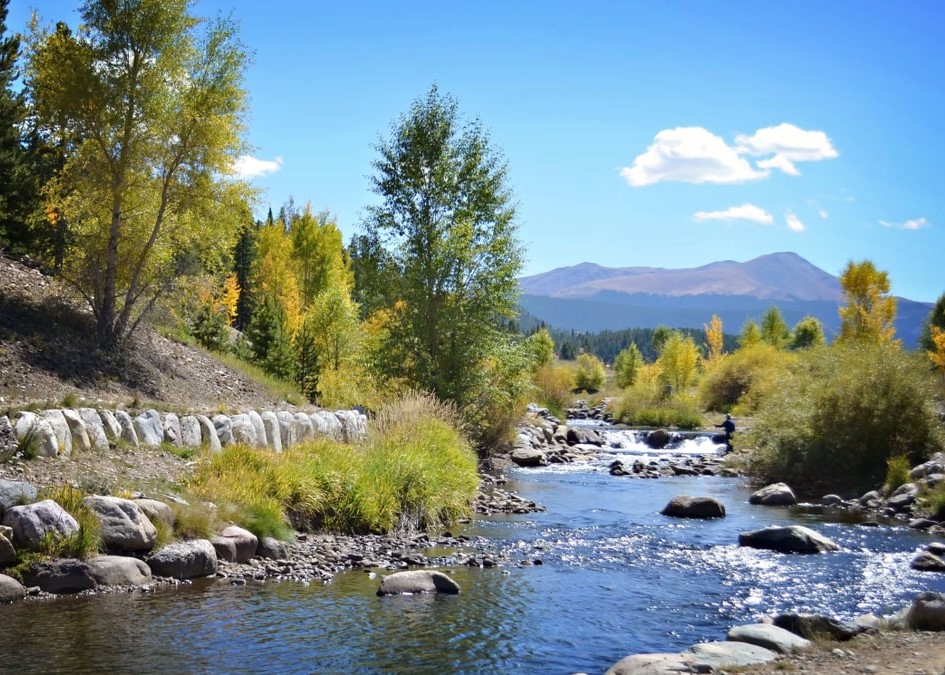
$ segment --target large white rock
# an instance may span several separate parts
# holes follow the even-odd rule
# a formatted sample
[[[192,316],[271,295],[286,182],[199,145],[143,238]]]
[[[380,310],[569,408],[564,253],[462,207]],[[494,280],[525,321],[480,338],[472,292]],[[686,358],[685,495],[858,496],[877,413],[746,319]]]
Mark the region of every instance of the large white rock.
[[[134,427],[140,444],[145,446],[154,447],[160,446],[164,439],[164,432],[163,423],[159,414],[155,409],[150,409],[138,415],[133,419]]]
[[[686,653],[692,655],[691,663],[698,667],[709,667],[721,670],[739,668],[771,662],[778,658],[778,654],[771,650],[752,644],[728,641],[729,642],[710,642],[693,645]],[[695,672],[706,672],[701,669]]]
[[[213,453],[220,452],[222,447],[215,425],[208,417],[199,414],[195,416],[200,426],[201,436],[201,444],[209,449]]]
[[[180,419],[174,412],[169,412],[164,415],[163,422],[163,430],[164,440],[176,446],[180,446],[184,445],[182,438],[182,431]]]
[[[56,437],[58,444],[58,454],[64,456],[70,456],[72,451],[72,439],[68,424],[61,410],[55,409],[42,411],[40,414],[47,422],[52,429]]]
[[[193,448],[198,448],[202,445],[200,424],[196,416],[190,415],[185,415],[180,418],[181,438],[182,445]]]
[[[102,541],[109,551],[126,551],[133,552],[150,550],[155,544],[157,533],[153,524],[140,507],[132,500],[109,496],[93,496],[85,497],[83,504],[97,515],[100,523]]]
[[[268,445],[275,453],[281,453],[283,449],[282,444],[282,432],[278,417],[273,411],[265,411],[260,414],[260,418],[263,425]]]
[[[46,457],[54,457],[58,455],[60,446],[57,436],[52,427],[46,419],[32,412],[25,411],[21,413],[15,424],[15,434],[18,441],[23,442],[31,433],[36,440],[38,455]]]
[[[295,416],[297,435],[299,442],[303,442],[314,438],[314,426],[310,416],[302,412],[298,412]]]
[[[106,437],[109,441],[115,441],[121,438],[122,428],[114,413],[108,410],[102,409],[98,409],[98,414],[102,423]]]
[[[133,500],[153,524],[159,521],[161,521],[171,527],[175,524],[176,518],[172,508],[164,502],[158,500],[147,498],[141,498]]]
[[[367,426],[367,416],[357,410],[343,410],[336,413],[342,425],[346,442],[357,442],[361,440],[366,436]]]
[[[265,448],[269,446],[268,439],[265,426],[261,417],[256,411],[251,410],[246,413],[255,431],[256,441],[255,446],[259,448]]]
[[[231,416],[231,431],[234,442],[252,447],[257,447],[257,439],[256,430],[248,414],[242,413]]]
[[[77,410],[67,409],[63,409],[61,412],[67,423],[70,432],[73,448],[84,453],[92,448],[92,442],[86,424]]]
[[[692,656],[678,653],[650,653],[646,654],[636,654],[625,657],[612,666],[606,671],[605,675],[680,675],[693,672],[690,668],[692,661]]]
[[[14,543],[19,547],[27,548],[31,550],[39,550],[47,534],[56,537],[65,538],[79,531],[79,525],[73,516],[67,512],[57,503],[50,499],[30,504],[11,507],[4,512],[3,524],[13,529]]]
[[[220,443],[222,447],[233,445],[235,441],[232,431],[232,422],[229,416],[221,414],[213,415],[212,422]]]
[[[285,410],[276,412],[276,416],[279,422],[281,441],[282,447],[285,451],[298,443],[297,428],[294,415]]]
[[[107,450],[109,447],[109,442],[104,423],[102,418],[98,411],[92,408],[79,408],[78,413],[82,421],[85,425],[88,436],[92,446],[98,450]]]
[[[129,414],[125,411],[121,410],[116,410],[115,415],[116,419],[120,425],[121,429],[121,439],[125,441],[135,448],[139,447],[140,444],[137,432],[134,425],[134,422]]]

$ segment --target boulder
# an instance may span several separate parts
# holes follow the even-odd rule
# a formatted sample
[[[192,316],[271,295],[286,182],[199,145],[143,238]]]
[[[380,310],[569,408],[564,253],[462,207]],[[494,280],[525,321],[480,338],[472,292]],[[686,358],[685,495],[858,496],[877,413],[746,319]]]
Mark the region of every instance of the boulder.
[[[854,623],[840,621],[823,615],[789,613],[780,615],[774,618],[773,624],[809,640],[819,640],[828,639],[836,641],[847,641],[865,631],[865,628]]]
[[[277,453],[281,453],[283,449],[282,444],[282,436],[281,427],[277,415],[271,411],[264,411],[260,416],[268,443],[273,452]]]
[[[69,425],[61,410],[55,409],[42,411],[40,415],[49,425],[55,435],[58,446],[58,454],[64,456],[70,456],[72,451],[72,437],[70,432]]]
[[[137,432],[134,425],[134,421],[126,411],[120,410],[116,410],[115,415],[121,429],[121,439],[127,442],[134,447],[138,447],[140,445]]]
[[[160,446],[164,439],[164,427],[159,413],[153,409],[149,409],[133,418],[133,426],[140,444],[145,446],[154,447]]]
[[[267,448],[269,444],[265,426],[261,417],[256,411],[250,410],[247,414],[252,425],[255,431],[256,443],[256,447],[261,448]]]
[[[221,414],[213,415],[212,422],[221,447],[225,447],[234,444],[235,441],[232,432],[232,423],[229,417]]]
[[[4,574],[0,574],[0,604],[6,604],[21,600],[26,596],[26,588],[20,582],[13,578]]]
[[[933,474],[940,474],[945,473],[945,455],[941,452],[936,452],[925,462],[916,466],[911,470],[909,475],[910,479],[915,480],[921,479]]]
[[[296,434],[299,442],[313,439],[315,435],[312,417],[302,412],[299,412],[294,415],[295,421]]]
[[[536,448],[516,447],[509,455],[510,460],[519,466],[526,467],[533,467],[544,466],[548,464],[547,455],[541,450]]]
[[[27,482],[0,479],[0,516],[9,507],[25,504],[34,501],[37,496],[37,492],[36,488]]]
[[[726,513],[724,505],[714,498],[706,496],[694,497],[687,495],[680,495],[671,499],[661,512],[664,516],[684,518],[700,518],[704,519],[725,517]]]
[[[29,566],[23,577],[26,586],[38,586],[42,591],[55,594],[63,594],[76,593],[96,587],[97,583],[92,575],[90,566],[84,561],[73,559],[59,559],[38,561]]]
[[[767,623],[758,623],[732,627],[727,634],[726,639],[730,641],[742,642],[759,646],[781,654],[796,653],[808,649],[811,645],[810,641],[786,629]]]
[[[297,429],[294,414],[284,410],[276,412],[276,416],[279,422],[281,442],[283,450],[288,449],[298,443]]]
[[[604,675],[678,675],[695,672],[690,667],[692,660],[692,656],[678,653],[650,653],[648,654],[636,654],[625,657],[608,669]]]
[[[79,408],[78,413],[85,426],[87,434],[91,443],[91,446],[97,450],[105,450],[109,448],[109,440],[106,432],[105,425],[99,412],[92,408]]]
[[[713,668],[719,670],[723,670],[739,668],[771,662],[778,658],[778,654],[771,650],[755,645],[743,642],[727,641],[700,643],[692,646],[685,654],[692,654],[691,662],[694,672],[707,672],[705,668]]]
[[[54,457],[58,455],[60,446],[57,436],[52,427],[47,420],[34,413],[26,411],[21,413],[15,424],[15,434],[18,441],[22,442],[26,441],[27,437],[32,435],[36,444],[36,451],[42,457]]]
[[[317,413],[321,416],[325,423],[327,431],[327,437],[340,441],[345,441],[345,434],[343,426],[339,418],[335,413],[328,411],[321,411]]]
[[[787,506],[797,504],[796,496],[789,486],[784,483],[776,483],[764,487],[752,494],[749,498],[749,503],[770,506]]]
[[[648,433],[645,441],[648,447],[652,449],[663,449],[668,445],[671,439],[671,435],[666,429],[657,429]]]
[[[146,498],[133,499],[134,502],[153,524],[160,521],[171,527],[175,524],[176,518],[174,513],[170,506],[164,502],[158,500]]]
[[[180,446],[184,445],[183,440],[183,433],[179,417],[175,413],[169,412],[164,415],[163,424],[163,433],[164,441],[172,444],[176,446]]]
[[[258,544],[256,552],[257,557],[275,560],[282,560],[288,558],[288,548],[285,543],[274,538],[265,536],[260,538]]]
[[[945,559],[927,550],[921,552],[914,558],[910,564],[910,568],[920,571],[941,572],[945,572]]]
[[[151,571],[147,564],[141,560],[133,557],[104,555],[93,558],[86,561],[91,576],[98,586],[140,586],[151,582]]]
[[[121,438],[122,428],[115,414],[108,410],[100,409],[97,412],[102,424],[105,435],[108,441],[115,441]]]
[[[71,438],[73,449],[83,452],[89,451],[92,447],[92,441],[86,424],[77,410],[67,409],[63,409],[61,412],[68,426]]]
[[[216,573],[218,564],[215,550],[211,542],[205,539],[196,539],[173,542],[151,554],[145,560],[153,575],[157,576],[184,579],[209,576]]]
[[[825,506],[832,507],[839,506],[843,504],[843,499],[839,495],[833,494],[829,494],[821,497],[821,504]]]
[[[17,546],[29,549],[34,551],[39,550],[47,535],[63,538],[70,536],[79,531],[79,525],[73,516],[68,513],[57,503],[50,499],[26,505],[11,507],[4,512],[3,524],[13,529],[13,541]]]
[[[430,570],[411,570],[407,571],[396,572],[383,578],[376,594],[380,596],[398,594],[413,594],[427,592],[434,592],[448,594],[458,594],[460,590],[459,586],[452,578],[441,572]]]
[[[859,498],[858,501],[861,506],[868,508],[878,508],[882,503],[882,496],[877,490],[873,490],[866,493]]]
[[[102,542],[109,551],[146,551],[151,549],[156,541],[157,533],[153,524],[138,505],[132,500],[117,497],[92,495],[83,499],[83,504],[97,515],[100,524]]]
[[[5,532],[0,532],[0,569],[12,565],[17,562],[18,557],[12,539],[12,531],[8,528],[3,528]]]
[[[215,425],[208,417],[198,414],[196,416],[200,429],[201,445],[207,447],[210,452],[217,453],[221,451],[222,445]]]
[[[907,611],[905,619],[907,626],[913,630],[941,631],[945,629],[945,595],[933,592],[924,592],[915,597],[911,606]]]
[[[335,413],[342,425],[343,435],[346,442],[353,443],[361,440],[365,437],[367,428],[367,416],[357,410],[343,410]]]
[[[771,550],[787,553],[799,553],[808,554],[839,550],[839,546],[828,538],[804,526],[794,525],[783,527],[773,526],[753,531],[741,533],[739,537],[739,545],[755,548]]]
[[[180,418],[181,440],[182,445],[186,447],[197,448],[201,447],[202,441],[201,425],[196,416],[192,415],[185,415]]]
[[[248,414],[241,413],[234,415],[230,418],[231,422],[231,431],[234,443],[243,444],[252,447],[256,447],[258,442],[256,429],[251,420]]]
[[[905,493],[895,494],[887,500],[886,505],[897,512],[908,510],[916,501],[916,495],[907,492]]]
[[[211,538],[211,542],[216,552],[217,559],[229,562],[245,563],[255,556],[258,545],[258,538],[252,532],[231,524],[218,534]]]

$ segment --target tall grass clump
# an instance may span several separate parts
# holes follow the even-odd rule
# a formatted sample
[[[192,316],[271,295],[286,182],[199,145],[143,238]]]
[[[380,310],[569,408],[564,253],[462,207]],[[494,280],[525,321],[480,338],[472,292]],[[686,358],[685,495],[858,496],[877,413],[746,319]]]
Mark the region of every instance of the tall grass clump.
[[[471,502],[478,488],[477,456],[458,429],[458,416],[454,408],[427,395],[413,394],[379,411],[374,430],[364,449],[363,471],[355,487],[359,493],[372,496],[365,503],[366,523],[372,531],[423,530],[439,527],[469,514]]]
[[[886,466],[886,478],[884,484],[884,492],[888,495],[892,493],[901,486],[909,482],[909,475],[912,465],[907,456],[903,455],[895,455],[887,459]]]
[[[40,550],[41,554],[56,558],[77,558],[84,559],[97,553],[101,546],[101,527],[97,514],[83,504],[86,493],[67,484],[50,490],[43,495],[43,499],[52,499],[76,520],[80,530],[67,537],[47,535]]]
[[[901,456],[914,465],[945,446],[942,428],[936,414],[930,373],[921,359],[894,346],[872,345],[861,342],[814,349],[801,356],[797,367],[766,399],[756,413],[753,428],[743,444],[755,448],[750,470],[757,479],[785,481],[801,491],[869,489],[882,484],[889,457]]]
[[[214,503],[213,515],[201,520],[202,511],[178,513],[178,528],[187,527],[195,537],[201,528],[213,527],[216,522],[234,522],[261,536],[291,537],[291,529],[345,533],[382,533],[423,530],[439,527],[468,515],[478,487],[477,456],[460,430],[456,409],[429,396],[412,394],[379,410],[368,439],[359,446],[323,439],[300,444],[281,454],[240,445],[230,446],[201,462],[187,488],[193,500]]]

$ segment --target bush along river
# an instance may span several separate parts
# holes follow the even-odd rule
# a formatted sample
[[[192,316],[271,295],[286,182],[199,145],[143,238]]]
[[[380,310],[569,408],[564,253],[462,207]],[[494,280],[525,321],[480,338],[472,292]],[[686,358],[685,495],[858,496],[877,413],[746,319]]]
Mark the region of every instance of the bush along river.
[[[722,640],[730,627],[784,612],[809,612],[850,619],[865,613],[884,614],[906,605],[921,591],[945,591],[945,575],[912,570],[910,563],[932,538],[892,519],[867,526],[811,509],[751,505],[743,478],[705,475],[665,475],[652,481],[610,474],[616,459],[626,466],[675,457],[691,460],[714,455],[722,448],[703,436],[679,440],[675,446],[653,451],[629,431],[603,430],[605,445],[575,461],[507,470],[508,489],[545,506],[546,511],[480,516],[450,533],[478,550],[477,559],[498,561],[497,565],[468,566],[448,550],[439,568],[460,584],[461,593],[377,596],[382,569],[338,573],[329,583],[253,581],[238,585],[209,579],[142,592],[59,598],[0,606],[0,672],[203,672],[600,673],[630,653],[680,651],[699,641]],[[739,533],[772,525],[805,525],[837,542],[841,550],[817,555],[793,555],[738,546]],[[673,497],[684,494],[713,497],[726,506],[726,517],[706,520],[668,518],[659,513]]]

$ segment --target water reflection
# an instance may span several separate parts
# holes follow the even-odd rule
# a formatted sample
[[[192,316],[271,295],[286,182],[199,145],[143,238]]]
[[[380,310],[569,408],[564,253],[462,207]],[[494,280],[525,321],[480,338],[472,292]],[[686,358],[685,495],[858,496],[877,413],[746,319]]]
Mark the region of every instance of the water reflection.
[[[223,582],[159,590],[153,594],[125,594],[24,603],[0,608],[0,671],[24,673],[57,672],[376,672],[381,673],[600,672],[629,652],[678,650],[703,639],[721,639],[729,626],[779,611],[824,612],[845,618],[898,606],[922,590],[945,590],[943,576],[912,572],[908,563],[929,538],[900,526],[861,527],[831,521],[828,514],[747,505],[748,490],[736,479],[707,478],[621,479],[593,470],[563,472],[516,471],[510,488],[549,507],[546,512],[474,522],[463,534],[486,536],[512,560],[544,563],[488,570],[461,568],[447,570],[463,587],[459,596],[376,597],[379,580],[362,572],[340,575],[330,584],[269,583],[232,587]],[[807,523],[841,544],[842,552],[818,556],[793,556],[737,547],[737,533],[769,524]],[[670,498],[681,493],[715,496],[727,506],[728,518],[705,522],[667,519],[658,513]]]

